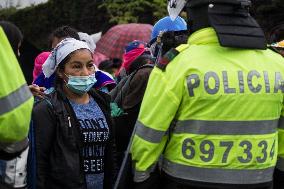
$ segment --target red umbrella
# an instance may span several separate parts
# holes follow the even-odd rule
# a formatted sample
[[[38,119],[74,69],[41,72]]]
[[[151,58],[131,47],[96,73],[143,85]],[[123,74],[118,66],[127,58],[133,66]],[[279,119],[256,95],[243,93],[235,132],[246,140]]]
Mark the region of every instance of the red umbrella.
[[[105,55],[110,58],[118,58],[122,59],[122,54],[123,56],[125,46],[130,42],[134,40],[140,40],[145,42],[149,42],[153,26],[149,24],[137,24],[134,23],[130,24],[125,24],[117,25],[108,30],[106,34],[104,34],[97,44],[96,51],[97,51]]]

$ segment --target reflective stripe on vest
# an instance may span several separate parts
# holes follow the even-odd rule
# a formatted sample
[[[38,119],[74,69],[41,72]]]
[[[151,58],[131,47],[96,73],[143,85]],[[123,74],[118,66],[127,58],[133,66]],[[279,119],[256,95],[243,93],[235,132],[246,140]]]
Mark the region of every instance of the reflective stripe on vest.
[[[279,156],[276,167],[280,170],[284,172],[284,158],[280,158]]]
[[[26,148],[27,146],[28,148],[29,142],[28,138],[25,138],[24,140],[12,143],[2,143],[1,141],[0,145],[0,149],[3,150],[8,153],[15,153],[20,151]]]
[[[139,171],[135,170],[134,173],[134,179],[133,177],[134,182],[142,182],[146,180],[150,177],[150,175],[154,170],[156,166],[156,164],[155,164],[151,166],[145,171]]]
[[[28,100],[32,97],[32,95],[27,85],[25,84],[24,84],[16,90],[11,93],[7,96],[0,98],[0,116],[6,113],[11,111],[22,104]]]
[[[247,170],[241,169],[222,169],[195,167],[174,163],[168,160],[164,159],[163,163],[162,168],[166,173],[173,177],[179,178],[187,180],[203,182],[219,183],[230,184],[256,184],[268,182],[272,181],[272,177],[274,170],[274,166],[266,169],[255,169],[251,170],[245,169]]]
[[[254,121],[211,121],[195,120],[177,121],[173,131],[173,133],[178,134],[186,133],[197,134],[212,135],[216,134],[216,135],[220,134],[225,135],[259,135],[264,134],[275,133],[277,130],[278,123],[278,119],[276,120]]]
[[[140,122],[138,120],[136,123],[136,130],[135,134],[141,138],[149,142],[153,143],[157,143],[161,142],[162,138],[165,134],[167,132],[156,130],[155,130],[146,126]]]

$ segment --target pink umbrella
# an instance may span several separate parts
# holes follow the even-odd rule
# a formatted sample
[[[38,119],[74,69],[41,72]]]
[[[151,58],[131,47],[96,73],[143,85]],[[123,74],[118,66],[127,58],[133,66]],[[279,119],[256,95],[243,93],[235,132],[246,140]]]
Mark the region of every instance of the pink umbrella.
[[[149,24],[140,24],[132,23],[130,24],[125,24],[117,25],[108,30],[106,34],[105,33],[99,41],[98,40],[96,51],[97,51],[105,55],[110,58],[118,58],[122,59],[122,54],[123,56],[125,46],[130,42],[134,40],[138,40],[146,42],[149,42],[153,26]]]

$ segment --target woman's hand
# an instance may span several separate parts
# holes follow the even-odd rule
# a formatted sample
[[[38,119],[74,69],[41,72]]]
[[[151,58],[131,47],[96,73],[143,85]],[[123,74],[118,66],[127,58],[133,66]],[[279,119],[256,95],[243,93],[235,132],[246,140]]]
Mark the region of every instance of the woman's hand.
[[[47,89],[43,87],[39,87],[38,85],[34,84],[33,85],[29,85],[29,88],[33,95],[40,98],[43,98],[45,94],[44,91]]]

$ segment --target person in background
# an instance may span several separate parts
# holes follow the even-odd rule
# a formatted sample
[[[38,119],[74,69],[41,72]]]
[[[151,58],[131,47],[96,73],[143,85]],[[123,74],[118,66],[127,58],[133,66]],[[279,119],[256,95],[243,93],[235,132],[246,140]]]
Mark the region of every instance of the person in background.
[[[41,53],[36,57],[34,62],[33,77],[33,83],[37,77],[42,73],[42,66],[44,62],[45,62],[48,57],[50,53],[51,52],[43,52]]]
[[[101,70],[95,65],[97,71],[96,72],[96,76],[97,82],[94,86],[94,88],[95,88],[106,93],[110,92],[116,85],[112,75],[107,72],[106,72],[103,70]],[[87,33],[79,32],[78,33],[80,40],[86,42],[91,50],[93,58],[94,58],[94,52],[96,48],[96,45],[93,38],[89,35]]]
[[[2,174],[2,181],[0,181],[0,188],[9,187],[7,186],[3,186],[4,183],[12,187],[25,187],[25,174],[26,160],[28,148],[28,142],[27,137],[32,108],[34,100],[25,80],[17,60],[16,56],[19,56],[19,48],[21,44],[22,35],[18,27],[11,23],[6,21],[0,21],[0,62],[1,66],[0,73],[0,99],[1,103],[0,112],[0,123],[1,127],[0,134],[0,159],[11,160],[1,162],[3,170],[1,170]]]
[[[122,60],[119,58],[114,58],[112,59],[113,65],[113,70],[115,76],[116,74],[119,70],[122,64]]]
[[[269,43],[276,43],[284,40],[284,23],[280,23],[276,24],[268,33],[269,37]]]
[[[274,50],[280,54],[284,57],[284,24],[278,24],[271,29],[269,33],[269,38],[270,44],[269,46]]]
[[[45,98],[46,94],[48,94],[54,91],[55,79],[55,74],[53,74],[48,78],[47,79],[42,71],[42,66],[49,56],[46,56],[47,52],[46,54],[45,52],[43,56],[39,55],[41,57],[39,61],[41,65],[40,65],[38,69],[40,69],[40,74],[34,79],[33,84],[29,86],[32,91],[33,94],[36,98],[36,100],[41,100],[39,99]],[[27,181],[28,183],[28,187],[32,189],[36,189],[36,176],[35,171],[36,165],[35,160],[36,156],[35,145],[35,139],[34,132],[35,124],[31,123],[29,135],[30,143],[30,149],[28,159],[28,177]],[[69,37],[72,38],[79,40],[80,39],[77,30],[69,26],[62,26],[57,28],[50,34],[49,39],[49,45],[52,50],[61,40],[62,40]],[[50,56],[50,51],[49,54]]]
[[[186,21],[182,18],[178,16],[174,21],[168,16],[166,16],[158,21],[153,27],[153,29],[151,35],[151,39],[149,43],[151,51],[154,57],[157,57],[159,52],[159,47],[157,39],[161,32],[174,31],[186,31],[187,29],[187,25]],[[169,49],[165,51],[167,52]],[[171,47],[174,48],[176,47]]]
[[[10,22],[6,21],[0,21],[0,25],[4,31],[9,41],[14,53],[18,59],[19,55],[20,57],[20,50],[19,50],[23,40],[23,35],[19,28],[17,26]]]
[[[125,48],[125,52],[123,55],[123,61],[121,66],[119,70],[117,71],[116,76],[118,83],[125,77],[130,74],[129,69],[130,66],[133,61],[138,57],[144,54],[146,54],[150,55],[151,53],[148,49],[146,43],[138,40],[134,40],[134,41],[128,44]]]
[[[31,91],[32,91],[33,95],[42,98],[45,94],[44,95],[45,91],[47,93],[51,92],[54,88],[53,89],[54,83],[54,79],[55,75],[53,75],[49,78],[45,78],[44,74],[41,72],[34,80],[32,85],[29,86]],[[77,30],[69,26],[62,26],[57,28],[50,34],[49,39],[49,45],[52,50],[59,42],[68,37],[70,37],[78,40],[80,39],[78,34]]]
[[[105,60],[101,62],[98,67],[100,70],[107,72],[112,75],[114,75],[113,65],[113,61],[111,60]]]
[[[78,33],[80,40],[86,42],[90,48],[92,53],[94,53],[94,52],[96,48],[96,44],[92,37],[88,34],[83,32],[78,32]]]
[[[68,37],[71,37],[75,39],[80,40],[80,38],[77,30],[69,26],[65,25],[66,26],[61,26],[57,28],[53,31],[49,37],[49,45],[51,48],[52,49],[56,47],[58,43],[59,43],[64,39]]]
[[[137,119],[141,104],[150,74],[154,66],[154,60],[144,42],[135,40],[126,46],[125,51],[124,57],[126,57],[129,53],[134,56],[131,61],[129,57],[124,59],[129,61],[123,65],[125,70],[126,67],[127,78],[126,79],[130,81],[124,83],[122,80],[110,93],[112,98],[112,102],[115,102],[123,111],[123,115],[113,115],[114,122],[116,127],[115,128],[118,156],[118,162],[121,163],[124,156],[125,151],[129,142],[133,129]],[[131,53],[134,52],[138,52],[138,57],[136,53]]]
[[[50,42],[51,48],[53,48],[62,40],[69,37],[72,38],[79,40],[85,41],[88,45],[93,53],[93,52],[96,47],[96,46],[89,35],[85,33],[79,32],[75,29],[69,26],[62,26],[54,30],[50,36]],[[54,74],[48,78],[45,77],[43,73],[41,73],[34,81],[32,86],[29,86],[33,89],[33,94],[41,98],[44,96],[44,93],[49,93],[54,90],[54,88],[55,74]],[[105,92],[108,92],[115,87],[115,82],[111,76],[107,74],[100,71],[99,71],[95,73],[98,81],[94,86],[95,88],[100,90],[100,89]]]
[[[122,60],[117,58],[113,58],[115,59],[111,59],[105,60],[101,62],[100,63],[98,67],[99,69],[104,71],[110,73],[115,80],[116,80],[116,77],[114,76],[118,75],[118,72],[121,67],[122,64]]]
[[[36,184],[36,189],[60,189],[65,188],[88,189],[96,188],[99,189],[111,189],[116,175],[116,154],[113,129],[110,114],[110,104],[108,95],[92,88],[96,81],[95,73],[96,69],[93,63],[92,53],[88,45],[84,42],[70,38],[66,38],[55,47],[46,61],[43,66],[43,74],[48,78],[55,73],[55,90],[45,98],[35,105],[33,112],[33,121],[35,125],[36,162],[36,173],[37,177]]]
[[[269,46],[275,51],[284,57],[284,40],[274,43],[270,44]]]
[[[260,3],[256,3],[259,1],[255,0],[255,3],[251,4],[253,5],[252,10],[252,14],[254,14],[258,22],[263,29],[268,43],[268,47],[275,51],[283,56],[284,56],[284,19],[283,2],[282,0],[268,1],[266,2],[270,4]]]

